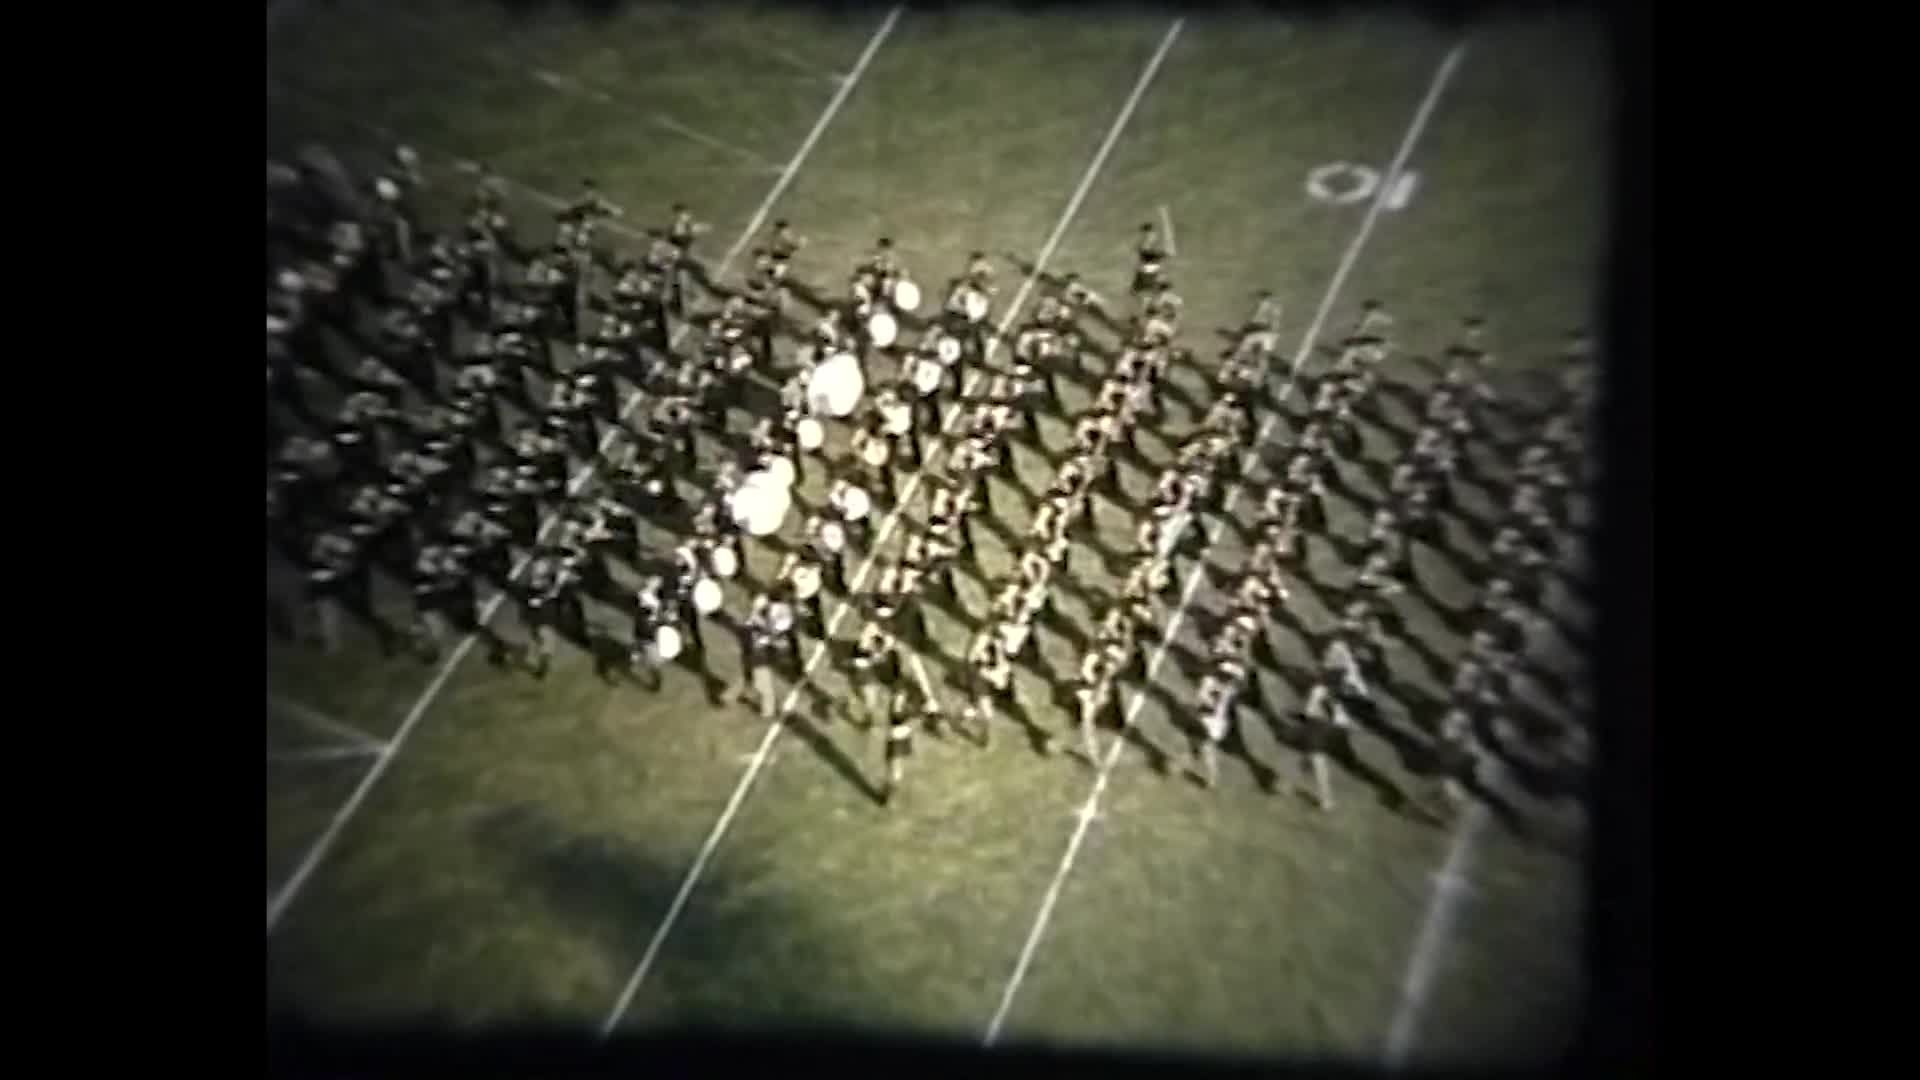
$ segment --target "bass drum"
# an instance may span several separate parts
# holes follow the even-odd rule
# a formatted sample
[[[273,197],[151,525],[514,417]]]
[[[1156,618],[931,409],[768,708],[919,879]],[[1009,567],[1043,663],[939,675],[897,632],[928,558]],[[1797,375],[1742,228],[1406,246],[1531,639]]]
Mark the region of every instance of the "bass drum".
[[[839,509],[845,518],[850,521],[857,521],[865,518],[871,509],[871,499],[863,489],[849,486],[843,490],[837,504]]]
[[[794,614],[791,606],[783,602],[776,601],[769,605],[768,614],[768,620],[772,629],[775,634],[785,634],[792,628],[794,621]]]
[[[912,430],[913,411],[912,406],[902,402],[892,402],[882,406],[880,412],[883,432],[892,436],[904,436]]]
[[[914,312],[922,301],[921,291],[913,281],[902,278],[895,283],[891,299],[896,310],[903,312]]]
[[[750,475],[749,480],[729,496],[729,509],[733,518],[749,535],[766,536],[777,532],[791,507],[792,501],[791,487],[778,484],[770,472],[760,471]]]
[[[845,417],[852,414],[865,390],[864,375],[857,358],[852,353],[840,352],[835,354],[813,371],[808,383],[809,406],[815,413],[836,417]]]
[[[654,647],[661,660],[672,660],[679,656],[683,649],[682,636],[678,628],[671,626],[662,626],[656,629],[654,637]]]
[[[772,455],[766,461],[763,470],[775,486],[790,489],[795,481],[796,471],[793,461],[788,457],[780,455]]]
[[[883,348],[890,347],[896,341],[898,333],[898,324],[894,315],[886,311],[876,311],[867,318],[866,325],[867,336],[875,346]]]
[[[797,421],[795,432],[799,447],[805,451],[816,451],[824,444],[824,426],[816,419],[808,417]]]
[[[916,391],[923,396],[934,394],[941,384],[945,370],[939,363],[923,359],[912,360],[911,380]]]
[[[692,591],[692,601],[697,611],[704,615],[714,613],[722,607],[723,594],[719,583],[710,578],[702,578],[695,585]]]

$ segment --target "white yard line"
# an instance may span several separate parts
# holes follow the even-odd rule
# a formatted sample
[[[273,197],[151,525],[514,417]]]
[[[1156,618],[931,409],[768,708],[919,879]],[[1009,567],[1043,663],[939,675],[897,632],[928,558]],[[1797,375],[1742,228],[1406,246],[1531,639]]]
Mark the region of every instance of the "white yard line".
[[[548,71],[543,67],[527,67],[526,74],[532,81],[552,90],[588,100],[599,106],[612,106],[612,94],[604,94],[599,90],[554,71]],[[488,55],[495,59],[495,63],[514,63],[488,51]]]
[[[982,1040],[991,1046],[999,1036],[1053,914],[1062,889],[1081,850],[1125,740],[1126,729],[1130,728],[1147,697],[1144,690],[1136,693],[1123,718],[1122,731],[1114,736],[1057,870],[1044,895],[1039,910]],[[1293,379],[1312,351],[1346,279],[1379,218],[1390,184],[1383,184],[1340,261],[1289,368],[1288,382],[1281,387],[1276,404],[1283,403],[1294,385]],[[1456,46],[1444,57],[1387,171],[1388,179],[1399,175],[1464,52],[1465,44]],[[1148,664],[1145,680],[1150,685],[1155,672],[1166,656],[1203,574],[1205,554],[1203,549],[1154,656]],[[1258,459],[1258,446],[1266,440],[1278,411],[1265,419],[1243,462],[1243,473],[1251,469]],[[1219,518],[1207,541],[1208,549],[1217,538],[1241,488],[1229,489]]]
[[[656,125],[698,143],[744,159],[755,166],[770,172],[780,172],[780,166],[767,161],[759,155],[751,151],[706,134],[681,123],[664,113],[655,112],[652,119]]]
[[[1443,868],[1438,877],[1401,988],[1400,1003],[1393,1018],[1385,1055],[1387,1069],[1403,1069],[1418,1030],[1419,1020],[1435,974],[1439,953],[1451,930],[1460,901],[1467,893],[1465,871],[1473,850],[1490,817],[1484,804],[1476,802],[1455,836]]]
[[[352,745],[343,747],[322,747],[279,751],[269,750],[266,754],[266,761],[270,763],[293,763],[347,759],[370,756],[379,752],[378,746],[362,745]]]
[[[316,839],[285,883],[268,899],[265,929],[269,936],[384,774],[406,741],[478,639],[470,633],[458,644],[408,711],[400,725],[346,801],[336,811],[323,833]],[[818,120],[731,248],[725,254],[713,276],[720,279],[759,230],[777,199],[783,194],[826,129],[843,106],[882,43],[892,31],[904,9],[895,6],[871,37],[849,76],[831,98]],[[490,620],[504,598],[503,594],[495,596],[479,615],[483,625]],[[570,485],[576,491],[593,470],[589,464]],[[515,572],[525,565],[524,557]],[[542,529],[551,526],[551,517]]]
[[[1164,203],[1158,207],[1166,238],[1168,254],[1177,256],[1177,246],[1172,219],[1168,208]]]
[[[362,730],[326,715],[315,709],[279,697],[269,696],[266,701],[269,711],[277,711],[308,726],[333,734],[356,746],[375,749],[383,745],[382,740]]]
[[[734,39],[744,50],[779,61],[797,72],[822,81],[835,82],[843,80],[847,77],[844,73],[825,70],[816,65],[778,48],[747,39]]]
[[[931,460],[910,479],[894,510],[877,533],[867,557],[848,584],[849,595],[826,624],[824,638],[805,665],[775,720],[769,724],[756,752],[689,869],[661,921],[601,1029],[603,1039],[615,1030],[657,959],[707,865],[726,834],[757,777],[763,771],[784,725],[781,719],[796,704],[810,674],[827,653],[835,628],[853,605],[853,599],[882,546],[932,464]],[[1184,20],[1176,18],[1150,58],[1035,261],[1034,268],[1012,300],[987,350],[988,356],[1009,329],[1071,224],[1122,132],[1183,27]],[[942,426],[943,433],[962,412],[957,404]],[[962,398],[978,382],[978,371],[962,389]]]

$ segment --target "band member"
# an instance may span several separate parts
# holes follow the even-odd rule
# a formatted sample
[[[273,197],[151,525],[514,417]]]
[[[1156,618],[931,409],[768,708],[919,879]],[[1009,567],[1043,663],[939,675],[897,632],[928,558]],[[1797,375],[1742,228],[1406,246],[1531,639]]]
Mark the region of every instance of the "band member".
[[[526,567],[526,578],[517,595],[522,623],[530,637],[524,653],[536,678],[544,679],[548,673],[558,628],[564,618],[571,625],[578,625],[577,596],[572,587],[578,577],[576,568],[565,552],[550,548],[537,551]]]
[[[781,707],[776,685],[774,666],[782,655],[794,661],[796,679],[801,669],[797,657],[797,644],[793,637],[793,614],[789,605],[764,594],[755,597],[746,622],[747,640],[743,660],[748,672],[747,681],[752,688],[752,698],[757,703],[763,719],[771,722],[777,719]]]
[[[1301,739],[1313,785],[1312,798],[1321,810],[1331,810],[1334,806],[1334,798],[1326,759],[1329,754],[1342,752],[1353,723],[1338,695],[1323,681],[1316,681],[1311,688],[1300,711]]]
[[[1271,333],[1277,330],[1282,314],[1282,307],[1271,291],[1263,290],[1256,295],[1254,311],[1248,316],[1243,327],[1243,333]]]
[[[1001,637],[991,625],[976,634],[969,646],[967,655],[969,704],[965,714],[974,725],[981,746],[990,746],[996,700],[1013,701],[1012,668]]]
[[[822,565],[811,546],[788,553],[780,566],[775,578],[798,611],[798,627],[820,640],[825,641],[825,624],[821,596],[825,575]]]
[[[892,471],[888,467],[892,457],[891,441],[879,428],[879,417],[871,416],[868,422],[854,431],[850,440],[850,449],[859,467],[862,481],[859,487],[863,490],[884,498],[890,495],[891,489],[889,481]]]
[[[785,219],[774,221],[768,244],[769,252],[775,263],[781,265],[790,264],[792,258],[806,242],[805,238],[794,231]]]
[[[819,514],[810,514],[803,524],[803,537],[815,560],[825,571],[835,590],[843,596],[849,594],[843,560],[843,553],[847,547],[846,531],[840,521],[824,517]]]
[[[1101,713],[1111,706],[1115,698],[1115,679],[1119,669],[1119,659],[1109,650],[1096,648],[1085,655],[1080,668],[1075,694],[1078,706],[1080,733],[1088,762],[1097,768],[1100,762],[1094,737],[1095,726]]]
[[[902,673],[897,637],[882,621],[868,620],[863,626],[855,645],[850,666],[850,676],[855,693],[855,701],[849,705],[849,715],[863,724],[881,712],[889,688],[902,685]]]
[[[827,496],[828,503],[838,518],[848,546],[863,551],[870,549],[870,520],[871,496],[864,488],[843,479],[837,479],[830,485]]]
[[[313,612],[317,641],[328,652],[338,649],[341,609],[366,617],[372,615],[371,582],[361,543],[346,531],[326,530],[314,536],[306,553],[305,567],[307,607]],[[369,618],[381,637],[383,654],[389,647],[383,625],[377,618]]]
[[[1443,804],[1451,811],[1465,802],[1466,790],[1475,784],[1478,759],[1474,738],[1475,727],[1470,712],[1464,707],[1454,705],[1447,708],[1436,724],[1436,735],[1430,748],[1439,783],[1439,788]]]
[[[632,644],[628,654],[629,668],[652,690],[658,691],[663,683],[660,665],[679,656],[681,634],[671,603],[666,579],[658,574],[646,574],[641,577],[632,595],[630,610],[632,629]]]
[[[1141,226],[1137,245],[1138,261],[1131,289],[1136,300],[1144,298],[1159,286],[1165,260],[1167,256],[1157,230],[1151,222]]]
[[[929,699],[922,705],[912,687],[903,684],[894,689],[888,698],[885,734],[885,762],[886,776],[881,791],[882,805],[889,804],[903,777],[906,760],[912,755],[913,740],[916,724],[923,719],[936,722],[939,714],[937,704]]]
[[[1210,788],[1217,784],[1217,750],[1233,730],[1234,709],[1237,697],[1248,681],[1245,666],[1233,660],[1218,661],[1202,679],[1197,696],[1199,729],[1194,740],[1194,754],[1203,783]]]
[[[457,631],[477,624],[471,577],[462,557],[464,553],[458,545],[429,543],[421,548],[414,560],[412,586],[415,616],[412,632],[414,644],[428,663],[437,659],[448,629]]]

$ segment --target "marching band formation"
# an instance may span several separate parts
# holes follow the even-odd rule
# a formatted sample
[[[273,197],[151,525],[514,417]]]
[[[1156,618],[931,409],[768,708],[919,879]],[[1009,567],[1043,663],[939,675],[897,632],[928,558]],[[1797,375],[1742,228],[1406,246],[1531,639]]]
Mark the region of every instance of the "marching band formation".
[[[694,249],[705,227],[679,205],[634,255],[608,253],[602,239],[622,213],[588,183],[542,242],[515,229],[500,181],[482,173],[456,229],[427,228],[421,164],[404,146],[368,182],[316,147],[268,168],[268,615],[277,632],[333,645],[347,616],[367,623],[385,651],[437,657],[451,635],[475,633],[494,661],[545,675],[560,635],[587,643],[605,674],[659,686],[661,664],[687,664],[724,704],[707,635],[718,625],[740,636],[744,695],[770,720],[786,715],[852,614],[848,713],[884,733],[885,801],[899,787],[917,732],[951,730],[984,745],[1004,722],[1018,723],[1043,751],[1067,735],[1095,763],[1097,730],[1128,727],[1167,657],[1197,677],[1189,719],[1194,772],[1211,785],[1224,752],[1278,783],[1239,733],[1257,719],[1300,754],[1299,788],[1324,809],[1335,805],[1329,761],[1371,776],[1352,736],[1372,730],[1432,783],[1435,814],[1512,781],[1547,796],[1577,793],[1587,757],[1585,675],[1544,660],[1543,640],[1564,629],[1591,393],[1582,341],[1554,406],[1531,414],[1495,394],[1479,326],[1469,323],[1433,385],[1416,391],[1384,377],[1391,319],[1371,305],[1324,372],[1293,374],[1277,363],[1281,305],[1265,292],[1214,366],[1180,343],[1182,307],[1157,230],[1143,225],[1128,301],[1115,305],[1070,274],[1051,280],[1024,323],[989,324],[998,293],[990,260],[976,252],[924,316],[922,288],[884,237],[854,270],[843,297],[825,297],[791,273],[806,238],[775,221],[740,286],[715,281]],[[1043,629],[1072,644],[1072,730],[1049,731],[1020,692],[1015,667],[1040,672]],[[930,610],[954,611],[973,629],[950,693],[926,675]],[[1415,550],[1454,564],[1479,596],[1469,610],[1448,609],[1422,587]],[[1186,410],[1190,434],[1169,438],[1174,370],[1204,373],[1211,400]],[[1075,578],[1114,585],[1095,599],[1090,636],[1056,606]],[[1424,642],[1406,616],[1420,603],[1467,642],[1460,654]],[[1308,566],[1310,537],[1359,567],[1346,581],[1325,582]],[[1197,657],[1175,635],[1200,585],[1225,602],[1192,611],[1206,645]],[[1067,383],[1098,388],[1052,446],[1040,423],[1067,413]],[[400,583],[411,598],[404,632],[384,617],[375,580]],[[1394,676],[1388,650],[1424,659],[1437,693]],[[1244,540],[1234,566],[1208,565],[1208,527]],[[1052,480],[1037,491],[1019,474],[1017,444],[1050,461]],[[1005,574],[980,560],[979,529],[1010,538]],[[1332,502],[1359,507],[1367,525],[1357,542],[1333,529]],[[1104,540],[1101,517],[1140,520],[1129,551]],[[1308,643],[1310,670],[1281,665],[1281,633]],[[1499,514],[1478,521],[1462,492],[1501,491]],[[624,635],[587,617],[587,599],[624,612]],[[986,611],[968,611],[963,579],[987,586]],[[1399,455],[1377,478],[1368,436]],[[1154,477],[1147,494],[1128,490],[1126,462]],[[814,506],[799,491],[817,469],[826,495]],[[492,617],[505,603],[516,612],[517,642]],[[1250,529],[1232,514],[1243,493],[1258,512]],[[726,581],[745,588],[745,610],[728,612]],[[1158,465],[1140,447],[1154,440],[1172,452]],[[1293,690],[1281,698],[1264,688],[1262,672]],[[1487,554],[1461,555],[1464,529]],[[1005,526],[1031,505],[1023,533]],[[1414,418],[1396,427],[1389,402]],[[1311,606],[1331,624],[1309,629]]]

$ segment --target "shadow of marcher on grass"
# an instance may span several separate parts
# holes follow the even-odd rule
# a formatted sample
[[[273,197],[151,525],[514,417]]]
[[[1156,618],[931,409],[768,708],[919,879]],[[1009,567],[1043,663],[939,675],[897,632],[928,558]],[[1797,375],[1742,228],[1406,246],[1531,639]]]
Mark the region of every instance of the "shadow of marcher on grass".
[[[682,859],[655,855],[634,835],[584,830],[535,806],[517,803],[479,816],[471,829],[478,848],[499,862],[510,879],[525,884],[563,927],[603,950],[610,970],[630,971],[672,904],[688,870]],[[676,1018],[724,1016],[725,1001],[702,999],[741,985],[753,985],[771,1014],[809,1011],[815,996],[808,972],[846,971],[850,959],[810,930],[805,910],[759,890],[745,891],[716,863],[700,878],[700,900],[676,926],[669,948],[660,952],[646,984],[646,998],[663,1002]],[[764,962],[770,955],[783,957],[776,967]]]
[[[882,791],[865,774],[854,760],[832,739],[805,717],[789,712],[780,721],[787,730],[798,738],[838,774],[876,806],[884,805]]]

